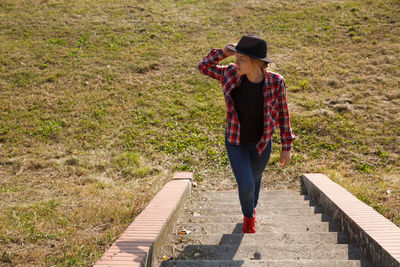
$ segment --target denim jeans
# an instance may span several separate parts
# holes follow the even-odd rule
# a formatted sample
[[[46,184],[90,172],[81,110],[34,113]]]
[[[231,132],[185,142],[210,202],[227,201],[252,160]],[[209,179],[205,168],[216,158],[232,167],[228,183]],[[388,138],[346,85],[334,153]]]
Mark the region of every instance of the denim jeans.
[[[272,137],[268,145],[264,150],[260,158],[256,149],[256,143],[242,143],[238,145],[229,144],[225,138],[225,144],[232,169],[238,185],[239,200],[240,200],[242,212],[245,217],[252,218],[254,209],[257,205],[261,184],[262,174],[266,167],[270,157],[272,145]]]

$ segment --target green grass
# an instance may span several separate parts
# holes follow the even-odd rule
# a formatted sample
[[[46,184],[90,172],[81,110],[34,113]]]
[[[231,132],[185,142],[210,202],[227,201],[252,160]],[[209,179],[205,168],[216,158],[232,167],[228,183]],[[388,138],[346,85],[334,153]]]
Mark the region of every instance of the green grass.
[[[227,42],[237,42],[245,32],[254,32],[268,40],[269,56],[277,62],[269,68],[284,75],[287,85],[292,127],[298,137],[294,145],[291,165],[284,169],[279,168],[280,139],[278,131],[274,135],[273,153],[262,186],[272,189],[286,188],[299,189],[301,173],[323,172],[395,223],[400,226],[399,148],[400,122],[398,115],[400,100],[399,36],[400,4],[398,0],[384,1],[375,0],[330,2],[278,1],[161,1],[82,1],[45,0],[34,4],[25,0],[0,2],[0,199],[0,265],[92,265],[176,171],[193,171],[200,188],[216,190],[236,187],[224,146],[225,106],[219,83],[199,74],[196,63],[214,47],[222,48]]]

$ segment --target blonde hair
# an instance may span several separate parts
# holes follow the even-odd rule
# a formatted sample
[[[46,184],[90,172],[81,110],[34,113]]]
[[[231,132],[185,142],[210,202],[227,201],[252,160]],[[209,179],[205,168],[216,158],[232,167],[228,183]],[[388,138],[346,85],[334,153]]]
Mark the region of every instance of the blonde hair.
[[[251,57],[249,57],[253,64],[257,65],[263,70],[264,70],[268,67],[268,63],[258,59]]]

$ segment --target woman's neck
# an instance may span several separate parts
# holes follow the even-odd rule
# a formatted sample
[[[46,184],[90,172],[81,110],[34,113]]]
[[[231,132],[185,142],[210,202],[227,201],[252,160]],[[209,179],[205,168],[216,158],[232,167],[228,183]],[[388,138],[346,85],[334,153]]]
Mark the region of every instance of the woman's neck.
[[[248,80],[253,83],[260,83],[264,78],[264,74],[262,70],[263,69],[258,69],[254,71],[246,74]]]

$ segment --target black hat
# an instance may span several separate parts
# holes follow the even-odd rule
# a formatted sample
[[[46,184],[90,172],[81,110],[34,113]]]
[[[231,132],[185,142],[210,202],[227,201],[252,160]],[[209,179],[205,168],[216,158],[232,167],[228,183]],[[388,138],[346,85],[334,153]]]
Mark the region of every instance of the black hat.
[[[267,58],[267,42],[258,36],[253,34],[245,34],[240,40],[236,47],[230,47],[232,50],[237,52],[238,53],[252,57],[268,63],[272,63],[273,61]]]

